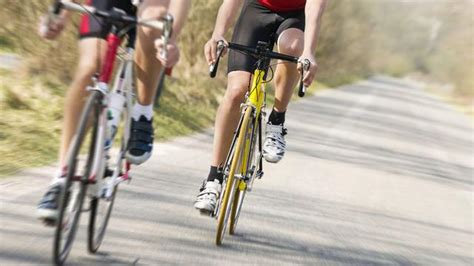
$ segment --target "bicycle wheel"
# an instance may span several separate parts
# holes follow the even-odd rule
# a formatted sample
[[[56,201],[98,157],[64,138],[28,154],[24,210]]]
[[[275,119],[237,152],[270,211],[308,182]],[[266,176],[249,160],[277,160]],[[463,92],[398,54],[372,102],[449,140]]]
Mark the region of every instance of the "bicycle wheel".
[[[102,197],[94,197],[91,201],[91,210],[88,231],[88,248],[89,252],[94,253],[98,250],[104,238],[107,226],[111,215],[115,200],[117,189],[117,187],[114,187],[111,197],[106,199]]]
[[[235,195],[235,191],[237,187],[237,179],[233,177],[239,165],[244,144],[245,144],[246,134],[252,113],[253,112],[252,108],[247,108],[244,113],[239,133],[233,152],[232,158],[230,162],[230,168],[222,198],[223,196],[219,211],[218,218],[216,240],[216,245],[221,245],[224,236],[227,223],[228,219],[230,215],[233,199]]]
[[[229,234],[234,235],[235,233],[243,202],[244,199],[247,191],[245,187],[246,185],[244,181],[240,180],[238,184],[238,187],[235,193],[232,207],[230,219],[230,223]],[[240,186],[245,186],[243,187]]]
[[[98,193],[92,196],[90,202],[90,209],[91,209],[88,228],[88,251],[91,253],[96,253],[103,241],[113,208],[118,188],[115,181],[122,176],[125,171],[125,163],[124,156],[128,140],[130,128],[130,118],[128,109],[131,104],[127,102],[127,111],[121,110],[121,121],[124,121],[123,126],[118,132],[122,132],[111,139],[110,147],[107,151],[107,169],[100,181],[98,179]],[[111,194],[108,194],[109,184],[113,183]],[[131,80],[131,77],[126,75],[125,73],[126,79]],[[123,71],[127,71],[127,67],[125,67]]]
[[[239,166],[242,176],[246,176],[249,170],[255,164],[254,159],[255,142],[256,138],[255,139],[254,121],[250,121],[245,132],[245,138],[243,146],[242,155],[245,160],[241,160],[241,162]],[[233,235],[235,232],[238,220],[242,206],[247,190],[247,183],[243,180],[239,180],[235,194],[233,199],[230,220],[229,234]]]
[[[77,130],[68,152],[67,169],[67,174],[65,188],[60,195],[59,214],[56,226],[53,255],[55,264],[62,265],[65,261],[71,249],[75,237],[84,200],[87,188],[87,181],[93,162],[95,151],[95,144],[98,131],[98,121],[100,109],[100,100],[102,96],[99,92],[93,91],[89,97],[84,107]]]

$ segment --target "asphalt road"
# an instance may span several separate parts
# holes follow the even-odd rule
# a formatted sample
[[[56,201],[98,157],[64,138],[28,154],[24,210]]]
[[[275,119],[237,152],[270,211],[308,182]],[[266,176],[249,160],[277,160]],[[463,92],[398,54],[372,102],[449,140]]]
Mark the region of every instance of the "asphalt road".
[[[255,184],[254,190],[246,199],[239,223],[238,233],[235,237],[226,236],[222,247],[214,246],[215,220],[201,216],[191,207],[203,177],[207,175],[212,140],[211,131],[155,145],[155,155],[146,165],[134,168],[134,181],[121,186],[110,226],[99,255],[88,255],[85,243],[85,215],[68,262],[72,265],[127,264],[158,265],[291,265],[473,265],[473,129],[471,120],[412,84],[401,80],[380,77],[334,90],[325,90],[312,97],[292,103],[287,116],[287,134],[288,152],[282,162],[276,165],[265,164],[265,176]],[[48,185],[53,166],[25,171],[20,175],[0,180],[0,265],[47,264],[51,262],[53,231],[41,225],[34,217],[36,203]]]

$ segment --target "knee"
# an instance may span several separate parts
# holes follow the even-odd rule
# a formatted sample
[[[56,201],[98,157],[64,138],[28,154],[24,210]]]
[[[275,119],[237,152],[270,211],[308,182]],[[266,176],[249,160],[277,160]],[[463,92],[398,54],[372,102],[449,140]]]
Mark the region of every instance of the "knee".
[[[93,75],[99,71],[99,67],[97,63],[99,61],[95,60],[81,60],[81,61],[76,72],[75,79],[77,81],[82,83],[86,83],[90,82],[90,81],[93,76]]]
[[[299,56],[302,54],[304,46],[304,42],[303,38],[289,38],[292,36],[288,36],[284,35],[283,37],[282,35],[278,42],[278,48],[280,53],[282,53],[294,56]]]
[[[138,13],[139,18],[144,19],[157,19],[162,17],[166,15],[167,12],[165,6],[160,3],[152,3],[154,2],[148,3],[146,2],[141,5],[143,5],[140,9]],[[161,35],[161,31],[159,30],[148,27],[139,27],[139,33],[138,38],[140,39],[144,37],[147,39],[153,39],[153,40],[157,38]]]
[[[229,85],[226,91],[224,98],[224,102],[228,108],[232,109],[239,108],[241,103],[243,102],[245,97],[245,93],[247,90],[247,85],[237,84],[235,85]]]

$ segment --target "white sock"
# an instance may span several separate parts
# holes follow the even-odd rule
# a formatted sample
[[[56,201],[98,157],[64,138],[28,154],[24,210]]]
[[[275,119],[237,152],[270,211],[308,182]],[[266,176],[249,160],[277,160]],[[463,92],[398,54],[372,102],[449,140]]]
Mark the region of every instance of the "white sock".
[[[147,105],[142,105],[137,102],[133,107],[132,116],[134,120],[139,120],[140,116],[144,116],[148,119],[146,120],[151,120],[151,119],[153,115],[153,104]]]

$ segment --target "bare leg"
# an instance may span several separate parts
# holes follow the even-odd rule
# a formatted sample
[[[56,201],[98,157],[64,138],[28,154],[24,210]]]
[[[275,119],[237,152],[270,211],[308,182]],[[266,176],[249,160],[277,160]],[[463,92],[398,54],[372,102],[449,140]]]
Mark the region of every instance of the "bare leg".
[[[88,94],[85,88],[91,84],[91,78],[99,69],[101,60],[104,56],[106,49],[106,43],[104,40],[95,38],[85,38],[80,40],[78,45],[80,55],[79,62],[75,76],[69,88],[65,98],[63,127],[59,155],[60,166],[64,166],[68,149],[73,136],[75,134],[80,117],[82,109]]]
[[[251,75],[249,72],[241,71],[234,71],[229,73],[228,78],[228,86],[223,100],[219,107],[216,115],[215,130],[212,161],[212,166],[219,166],[223,164],[231,144],[233,135],[238,123],[239,117],[240,104],[244,101],[245,94],[248,89],[249,82]]]
[[[293,90],[298,80],[299,73],[295,64],[284,63],[278,65],[275,72],[275,98],[274,109],[278,112],[285,112],[293,93]],[[294,56],[300,56],[303,50],[304,42],[304,33],[300,30],[293,27],[282,32],[278,40],[278,52]]]
[[[142,105],[149,105],[153,103],[158,83],[159,74],[162,68],[161,64],[156,57],[156,50],[154,45],[154,41],[161,36],[161,31],[143,27],[139,27],[137,36],[138,36],[136,47],[135,60],[136,64],[137,86],[137,100]],[[170,1],[168,0],[145,0],[138,10],[138,16],[141,18],[158,18],[165,15]]]

